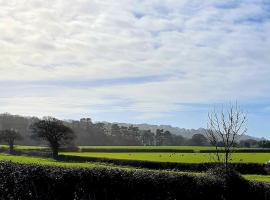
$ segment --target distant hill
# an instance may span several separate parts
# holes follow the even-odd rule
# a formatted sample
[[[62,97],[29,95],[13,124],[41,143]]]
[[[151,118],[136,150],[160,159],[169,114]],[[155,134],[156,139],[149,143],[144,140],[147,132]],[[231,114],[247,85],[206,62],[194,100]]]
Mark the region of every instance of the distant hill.
[[[142,124],[120,123],[98,122],[94,123],[90,118],[83,118],[79,120],[64,120],[65,125],[66,125],[73,129],[77,137],[76,136],[75,144],[80,145],[155,145],[162,140],[162,145],[185,145],[190,144],[189,139],[190,141],[194,134],[205,134],[206,130],[202,128],[196,129],[188,129],[170,126],[171,125],[158,125]],[[9,129],[14,129],[18,130],[23,137],[23,141],[18,141],[18,144],[27,145],[42,145],[46,143],[42,140],[38,141],[31,138],[31,134],[30,125],[37,121],[39,119],[36,117],[29,117],[14,115],[8,113],[0,114],[0,130]],[[162,129],[165,131],[169,131],[170,135],[161,136],[155,133],[157,129]],[[246,135],[245,135],[239,139],[241,140],[252,139],[258,140],[256,141],[262,140],[262,138],[258,138]],[[185,137],[181,139],[180,135]]]
[[[176,127],[174,127],[170,125],[160,125],[142,124],[136,124],[124,123],[120,123],[116,122],[114,123],[102,122],[104,123],[113,124],[117,124],[120,126],[125,126],[127,127],[131,125],[137,127],[142,130],[151,130],[152,132],[156,132],[157,129],[164,129],[165,131],[169,131],[173,134],[177,135],[181,135],[185,137],[186,138],[190,138],[195,134],[201,134],[205,135],[206,129],[202,128],[196,129],[188,129]],[[253,139],[258,141],[263,140],[265,139],[263,138],[259,138],[247,135],[243,135],[240,139],[240,140]]]

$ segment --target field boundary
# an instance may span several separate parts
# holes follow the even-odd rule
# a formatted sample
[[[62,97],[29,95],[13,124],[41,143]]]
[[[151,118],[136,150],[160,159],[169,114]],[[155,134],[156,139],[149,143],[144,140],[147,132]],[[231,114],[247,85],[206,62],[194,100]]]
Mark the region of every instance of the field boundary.
[[[43,200],[80,199],[129,200],[156,200],[165,199],[169,200],[176,199],[187,199],[185,200],[200,199],[215,200],[228,199],[232,200],[237,199],[244,199],[248,200],[255,199],[267,200],[270,196],[270,185],[264,183],[249,181],[236,174],[232,174],[232,176],[225,178],[221,175],[208,173],[204,175],[178,174],[176,173],[143,171],[144,170],[131,171],[116,169],[94,168],[87,169],[77,168],[62,168],[58,167],[24,164],[19,164],[8,162],[0,162],[0,199],[38,199]]]
[[[207,150],[203,150],[183,149],[150,149],[146,149],[120,148],[79,148],[78,152],[95,152],[114,153],[214,153],[217,151],[212,149]],[[270,149],[237,149],[233,151],[235,152],[233,153],[270,153]],[[69,150],[67,150],[63,148],[61,151],[65,152]],[[224,150],[219,150],[220,153],[224,152]]]
[[[65,161],[88,162],[96,162],[111,163],[116,165],[129,166],[140,168],[152,169],[161,170],[174,170],[181,171],[200,172],[204,172],[212,168],[216,168],[222,165],[219,163],[189,163],[167,162],[144,161],[135,160],[119,159],[106,158],[86,157],[66,155],[60,155],[58,160]],[[237,171],[242,174],[253,174],[268,175],[269,173],[269,168],[270,167],[265,164],[253,163],[230,163],[231,167],[235,169]]]

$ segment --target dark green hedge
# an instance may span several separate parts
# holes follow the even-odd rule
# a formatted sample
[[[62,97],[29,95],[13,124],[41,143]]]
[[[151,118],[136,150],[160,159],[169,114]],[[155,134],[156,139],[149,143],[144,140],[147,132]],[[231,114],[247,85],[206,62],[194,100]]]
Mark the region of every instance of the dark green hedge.
[[[137,148],[139,149],[127,148],[83,148],[79,150],[82,152],[104,152],[121,153],[132,153],[138,152],[161,153],[194,153],[194,150],[192,149],[157,149],[143,149]],[[66,151],[64,148],[63,151]]]
[[[81,148],[83,149],[78,149],[78,151],[83,152],[102,152],[121,153],[133,153],[137,152],[162,153],[199,153],[197,152],[204,153],[216,153],[216,150],[212,149],[199,150],[189,149],[150,149],[152,148],[147,149],[143,149],[137,148],[139,149],[127,148]],[[262,149],[264,148],[258,149],[248,149],[242,148],[244,149],[235,149],[234,152],[237,153],[270,153],[270,149]],[[61,151],[71,151],[68,149],[62,148]],[[222,150],[218,151],[221,152],[225,152]]]
[[[63,161],[90,162],[101,162],[110,163],[118,165],[130,166],[139,168],[158,169],[166,170],[166,169],[170,170],[187,171],[198,172],[202,172],[206,171],[211,168],[219,167],[221,165],[217,163],[185,163],[163,162],[146,161],[130,160],[120,159],[100,158],[88,157],[72,156],[60,155],[58,159]],[[232,163],[231,165],[234,169],[242,174],[260,174],[264,175],[269,174],[270,170],[270,166],[265,164],[251,163]],[[48,149],[43,151],[37,150],[21,150],[17,152],[16,151],[17,155],[25,155],[41,157],[51,157],[51,151]]]
[[[86,169],[53,167],[21,164],[17,164],[6,162],[0,162],[0,199],[7,200],[15,199],[18,200],[69,200],[73,199],[90,200],[202,200],[225,200],[244,199],[269,200],[270,196],[270,186],[265,184],[251,183],[237,177],[233,180],[237,185],[223,178],[220,178],[214,175],[192,175],[171,173],[149,172],[141,170],[133,171],[125,171],[117,169],[106,169],[96,168]]]
[[[112,163],[118,165],[124,165],[141,168],[156,169],[168,169],[173,170],[186,171],[201,172],[206,171],[211,168],[219,167],[222,164],[214,163],[184,163],[162,162],[146,161],[130,160],[120,159],[98,158],[91,157],[69,156],[61,155],[60,154],[59,159],[65,161],[92,162],[103,162]],[[269,170],[265,164],[249,163],[232,163],[231,166],[233,168],[237,171],[242,174],[260,174],[265,175],[269,173]]]

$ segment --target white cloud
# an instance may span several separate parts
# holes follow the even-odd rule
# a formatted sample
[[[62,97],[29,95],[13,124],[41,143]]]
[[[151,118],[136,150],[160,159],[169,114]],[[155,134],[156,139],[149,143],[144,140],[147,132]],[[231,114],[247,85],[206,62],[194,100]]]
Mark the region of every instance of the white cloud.
[[[222,3],[218,0],[202,1],[178,0],[155,1],[129,0],[122,1],[102,0],[91,1],[83,0],[49,0],[45,1],[29,0],[6,1],[2,0],[0,14],[0,79],[4,84],[0,85],[1,99],[1,110],[23,114],[48,115],[71,115],[89,110],[93,113],[106,112],[131,112],[142,113],[141,117],[148,117],[159,116],[183,109],[179,104],[184,103],[206,103],[219,102],[238,99],[243,102],[264,101],[269,101],[270,78],[270,28],[269,5],[266,1],[258,0],[227,1]],[[52,86],[49,81],[68,80],[72,81],[114,79],[133,77],[144,77],[147,76],[166,76],[163,80],[146,83],[109,84],[95,87],[73,87],[65,84]],[[43,84],[31,81],[42,81]]]

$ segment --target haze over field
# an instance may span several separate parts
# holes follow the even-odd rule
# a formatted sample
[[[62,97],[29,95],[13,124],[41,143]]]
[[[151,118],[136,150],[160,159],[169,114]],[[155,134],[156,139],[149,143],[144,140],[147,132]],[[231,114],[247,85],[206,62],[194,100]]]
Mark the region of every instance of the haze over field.
[[[51,115],[64,119],[77,119],[90,116],[95,121],[160,124],[168,124],[183,128],[198,128],[206,126],[207,112],[212,105],[219,105],[237,100],[240,106],[248,112],[248,135],[270,138],[270,0],[229,0],[225,1],[213,0],[194,1],[186,0],[117,0],[97,0],[93,1],[81,0],[8,0],[0,0],[0,107],[0,113],[7,112],[14,114],[37,116]]]

